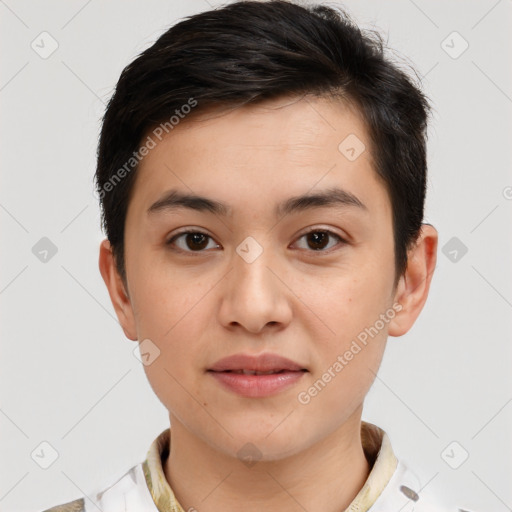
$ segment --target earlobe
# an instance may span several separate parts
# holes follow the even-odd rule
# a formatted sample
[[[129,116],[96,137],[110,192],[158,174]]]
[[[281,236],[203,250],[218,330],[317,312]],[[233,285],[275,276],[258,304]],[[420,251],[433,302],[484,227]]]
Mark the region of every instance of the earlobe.
[[[110,298],[117,316],[120,324],[127,338],[133,341],[138,339],[136,332],[134,315],[131,302],[116,266],[110,243],[106,238],[100,243],[99,260],[99,269],[109,293]]]
[[[415,245],[408,253],[408,263],[406,271],[398,283],[395,295],[395,301],[403,307],[389,323],[388,335],[393,336],[401,336],[410,330],[422,310],[427,299],[430,286],[436,264],[438,236],[437,230],[431,224],[423,224],[420,235]]]

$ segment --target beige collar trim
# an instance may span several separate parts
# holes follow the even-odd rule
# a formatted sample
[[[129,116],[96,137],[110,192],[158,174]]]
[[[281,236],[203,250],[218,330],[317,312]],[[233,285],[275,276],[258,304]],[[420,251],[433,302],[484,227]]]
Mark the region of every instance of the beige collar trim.
[[[381,429],[375,425],[361,421],[361,437],[364,452],[372,469],[365,483],[345,512],[366,512],[373,505],[388,483],[396,468],[398,461],[394,454],[387,434]],[[149,448],[146,459],[143,463],[143,470],[148,488],[159,512],[185,512],[178,502],[164,474],[163,466],[169,454],[170,446],[170,427],[157,436]]]

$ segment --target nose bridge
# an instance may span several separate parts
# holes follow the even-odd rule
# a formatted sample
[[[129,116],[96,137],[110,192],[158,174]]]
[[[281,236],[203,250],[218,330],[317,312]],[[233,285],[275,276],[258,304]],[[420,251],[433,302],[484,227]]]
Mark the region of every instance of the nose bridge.
[[[261,233],[246,237],[236,248],[236,255],[233,255],[234,273],[233,277],[236,283],[243,287],[242,292],[246,291],[251,294],[268,294],[275,286],[275,277],[268,267],[275,266],[276,258],[272,251],[270,241],[270,236]]]
[[[232,271],[226,276],[227,280],[221,307],[221,321],[225,326],[237,323],[252,332],[257,332],[270,323],[286,324],[290,319],[290,307],[287,303],[286,294],[286,289],[275,274],[279,275],[276,256],[270,246],[270,236],[262,235],[247,236],[235,249],[232,261]]]

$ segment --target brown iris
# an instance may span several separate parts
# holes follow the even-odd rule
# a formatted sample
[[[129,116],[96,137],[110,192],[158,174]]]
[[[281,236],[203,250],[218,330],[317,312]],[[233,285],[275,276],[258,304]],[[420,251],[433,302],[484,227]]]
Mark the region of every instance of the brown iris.
[[[315,231],[307,234],[308,243],[312,242],[311,248],[316,250],[323,249],[327,245],[329,237],[329,233],[322,231]]]
[[[207,246],[209,237],[207,235],[200,233],[190,233],[185,236],[186,243],[188,248],[192,250],[200,250]]]

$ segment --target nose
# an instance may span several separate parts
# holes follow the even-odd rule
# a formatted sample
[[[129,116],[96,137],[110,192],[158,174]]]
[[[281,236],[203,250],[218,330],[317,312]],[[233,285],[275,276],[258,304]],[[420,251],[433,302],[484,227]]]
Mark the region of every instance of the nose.
[[[282,275],[284,271],[281,266],[277,264],[277,260],[271,249],[265,248],[254,260],[250,252],[255,249],[249,245],[247,253],[243,252],[244,247],[239,247],[237,253],[233,255],[233,262],[232,269],[225,277],[222,284],[222,292],[221,305],[219,311],[219,320],[227,329],[242,328],[254,334],[260,333],[266,329],[282,329],[290,323],[292,316],[292,307],[290,302],[293,296],[291,291]]]

